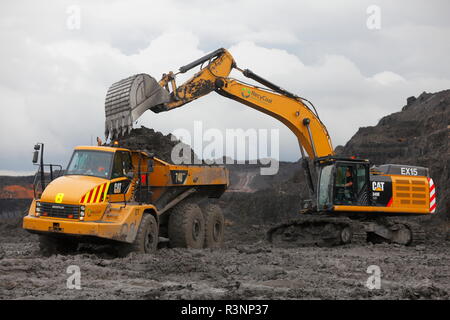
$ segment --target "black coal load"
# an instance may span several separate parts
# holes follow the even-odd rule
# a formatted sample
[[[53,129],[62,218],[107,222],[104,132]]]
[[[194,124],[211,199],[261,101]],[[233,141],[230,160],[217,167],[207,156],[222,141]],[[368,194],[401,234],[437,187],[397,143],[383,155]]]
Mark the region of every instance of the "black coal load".
[[[355,156],[369,159],[374,164],[404,164],[428,167],[437,189],[437,212],[440,217],[450,217],[450,157],[449,151],[450,119],[450,89],[435,93],[429,93],[423,92],[418,98],[412,97],[408,98],[407,103],[401,111],[382,118],[376,126],[360,128],[357,132],[344,147],[340,146],[335,149],[338,154],[348,156]]]
[[[181,143],[176,137],[171,134],[165,135],[160,132],[141,126],[142,128],[132,129],[130,133],[117,139],[120,147],[136,150],[140,150],[145,151],[166,162],[173,163],[171,155],[175,146]],[[198,162],[198,158],[191,148],[183,143],[185,147],[184,150],[188,152],[191,160],[191,164]]]

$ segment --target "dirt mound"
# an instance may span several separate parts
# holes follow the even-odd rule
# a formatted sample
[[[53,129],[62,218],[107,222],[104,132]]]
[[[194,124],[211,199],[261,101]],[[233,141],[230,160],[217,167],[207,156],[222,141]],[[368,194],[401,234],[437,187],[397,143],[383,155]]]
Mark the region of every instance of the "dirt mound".
[[[33,187],[30,183],[30,185],[24,185],[26,186],[18,185],[9,185],[0,190],[0,199],[32,199],[34,195],[33,194]]]
[[[17,177],[7,176],[0,176],[0,200],[7,199],[33,199],[33,188],[32,184],[35,176],[21,176]]]
[[[413,97],[407,98],[407,103],[401,111],[382,118],[376,126],[360,128],[357,132],[344,147],[340,146],[335,149],[338,154],[348,156],[356,156],[369,159],[372,163],[377,164],[389,163],[414,165],[428,167],[437,188],[437,196],[438,202],[437,211],[442,216],[449,215],[450,211],[450,161],[449,152],[450,90],[446,90],[435,93],[423,93],[417,98]]]

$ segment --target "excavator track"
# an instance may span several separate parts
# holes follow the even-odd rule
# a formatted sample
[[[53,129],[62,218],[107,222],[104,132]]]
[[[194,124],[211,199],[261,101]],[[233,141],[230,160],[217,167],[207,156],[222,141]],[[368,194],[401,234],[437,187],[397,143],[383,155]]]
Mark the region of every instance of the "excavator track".
[[[273,246],[285,248],[307,246],[336,246],[350,243],[364,245],[368,242],[375,243],[380,243],[384,242],[410,246],[424,243],[425,239],[425,233],[420,224],[407,218],[389,217],[383,217],[367,220],[359,220],[346,217],[339,217],[312,215],[308,214],[301,217],[275,226],[269,229],[266,234],[267,239]]]
[[[318,246],[335,246],[344,244],[365,242],[366,233],[358,222],[346,217],[317,216],[306,215],[301,217],[273,227],[266,232],[267,240],[275,246],[282,247],[293,247],[317,245]]]
[[[410,218],[388,217],[381,217],[373,221],[363,223],[367,233],[367,237],[370,242],[378,243],[381,242],[395,243],[403,245],[418,245],[425,242],[425,232],[421,225]]]

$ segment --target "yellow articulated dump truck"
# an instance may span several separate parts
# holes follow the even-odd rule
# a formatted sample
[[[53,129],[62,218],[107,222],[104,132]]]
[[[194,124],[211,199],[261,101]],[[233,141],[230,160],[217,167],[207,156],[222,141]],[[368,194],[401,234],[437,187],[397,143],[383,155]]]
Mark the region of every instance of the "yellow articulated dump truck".
[[[54,170],[57,166],[43,163],[43,144],[36,144],[33,162],[39,166],[34,185],[35,196],[28,213],[23,219],[23,229],[39,235],[40,249],[43,254],[68,253],[77,249],[79,243],[107,243],[114,244],[120,254],[124,255],[132,251],[146,253],[155,251],[161,241],[167,243],[172,247],[200,248],[207,247],[221,247],[223,243],[224,219],[220,207],[211,203],[207,198],[219,198],[228,187],[229,181],[227,168],[216,166],[187,166],[173,165],[159,159],[143,151],[126,149],[115,146],[84,146],[76,147],[66,170]],[[39,152],[41,157],[38,164]]]

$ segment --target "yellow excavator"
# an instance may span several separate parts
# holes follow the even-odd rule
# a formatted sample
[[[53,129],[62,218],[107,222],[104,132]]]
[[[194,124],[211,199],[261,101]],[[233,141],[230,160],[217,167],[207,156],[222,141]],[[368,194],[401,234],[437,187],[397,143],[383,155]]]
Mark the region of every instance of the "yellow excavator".
[[[222,48],[184,66],[180,67],[178,73],[170,72],[163,75],[161,80],[157,81],[148,74],[137,74],[113,84],[108,90],[105,105],[106,120],[105,127],[105,135],[112,138],[127,134],[132,128],[132,124],[148,109],[156,113],[173,110],[208,94],[214,91],[219,94],[262,112],[281,121],[294,133],[298,140],[302,156],[302,163],[311,199],[296,219],[272,227],[267,234],[268,240],[277,245],[288,246],[296,246],[304,244],[322,244],[335,245],[363,241],[379,242],[384,241],[407,245],[421,242],[424,237],[423,231],[411,216],[423,216],[436,212],[436,202],[434,185],[427,168],[408,165],[389,164],[372,166],[369,160],[350,157],[339,157],[335,155],[327,129],[320,119],[314,105],[306,99],[288,91],[247,69],[240,69],[229,52]],[[177,85],[176,76],[199,66],[200,70],[181,85]],[[229,77],[232,68],[263,86],[254,85]]]

